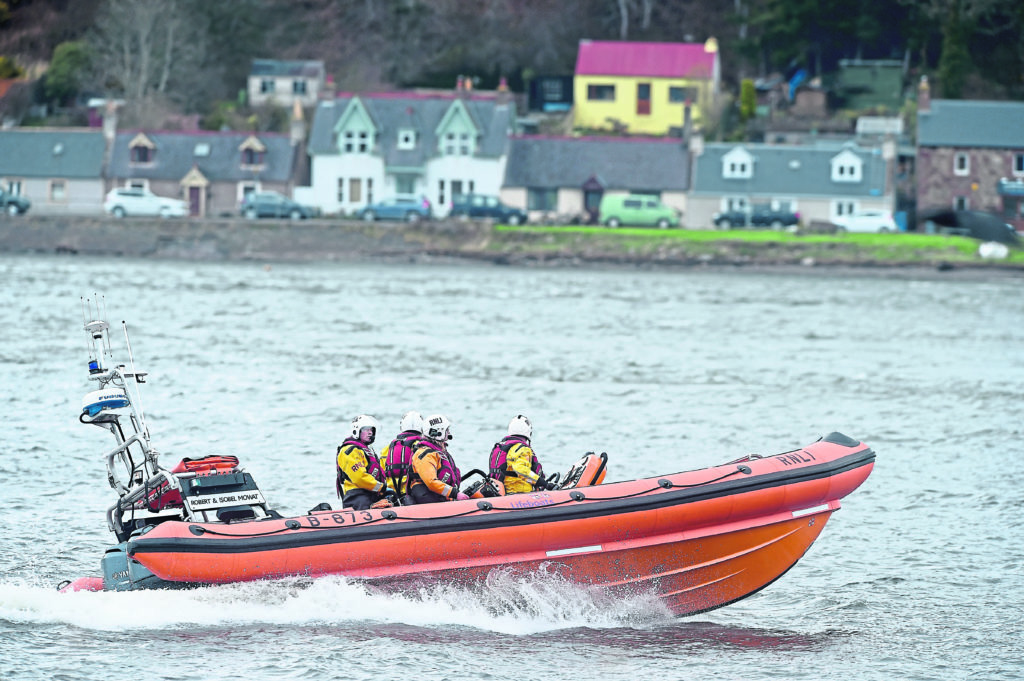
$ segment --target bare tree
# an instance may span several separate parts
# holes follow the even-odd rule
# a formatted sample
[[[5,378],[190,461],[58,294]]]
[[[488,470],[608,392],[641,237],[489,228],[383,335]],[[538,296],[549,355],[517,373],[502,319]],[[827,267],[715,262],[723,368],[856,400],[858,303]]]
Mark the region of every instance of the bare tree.
[[[200,13],[192,11],[192,3],[187,0],[107,0],[101,9],[90,41],[94,49],[97,80],[103,89],[126,98],[129,109],[145,110],[160,100],[183,102],[188,99],[188,75],[196,72],[202,63],[206,40]]]

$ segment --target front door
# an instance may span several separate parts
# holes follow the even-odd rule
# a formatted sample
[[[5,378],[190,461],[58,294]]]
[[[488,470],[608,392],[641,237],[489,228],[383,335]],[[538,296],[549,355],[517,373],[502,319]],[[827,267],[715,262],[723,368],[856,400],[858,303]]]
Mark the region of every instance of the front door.
[[[638,83],[637,88],[637,109],[636,113],[639,115],[651,115],[651,83]]]
[[[592,175],[588,179],[582,186],[583,196],[583,206],[587,216],[587,224],[597,224],[599,220],[600,208],[601,201],[603,197],[604,187],[597,177]]]
[[[201,188],[193,186],[188,188],[189,206],[189,215],[193,217],[200,216],[201,214]]]

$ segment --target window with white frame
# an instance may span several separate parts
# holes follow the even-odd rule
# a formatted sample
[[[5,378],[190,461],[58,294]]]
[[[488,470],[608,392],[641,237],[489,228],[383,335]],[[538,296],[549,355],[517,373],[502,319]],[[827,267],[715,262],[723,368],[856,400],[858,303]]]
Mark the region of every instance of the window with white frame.
[[[967,176],[970,171],[970,162],[969,155],[964,152],[959,152],[954,155],[954,165],[953,170],[955,175],[960,176]]]
[[[345,199],[345,178],[338,178],[337,183],[337,189],[336,196],[338,204],[344,203]]]
[[[50,200],[54,202],[63,202],[67,200],[66,191],[66,181],[62,179],[56,179],[50,181]]]
[[[373,178],[367,178],[366,183],[366,198],[367,203],[373,203]]]
[[[1017,153],[1014,155],[1013,166],[1013,175],[1020,176],[1024,175],[1024,153]]]
[[[833,202],[832,209],[832,213],[833,217],[840,217],[852,214],[857,211],[857,202],[849,200],[839,200]]]
[[[265,94],[274,93],[276,88],[276,80],[269,78],[265,78],[260,80],[260,92]]]
[[[471,151],[470,141],[470,137],[468,133],[461,133],[459,137],[459,154],[465,156],[470,155]]]
[[[403,128],[398,131],[397,148],[400,150],[411,150],[416,148],[416,134],[415,130],[408,128]]]
[[[21,196],[22,190],[22,180],[14,180],[8,179],[6,185],[6,189],[7,193],[13,196]]]
[[[738,211],[744,212],[748,210],[749,203],[746,197],[725,197],[723,200],[723,210],[727,212]]]
[[[447,155],[454,155],[456,148],[456,137],[454,133],[449,132],[445,135],[444,144],[444,153]]]
[[[344,152],[353,152],[355,148],[355,133],[352,131],[346,131],[343,136],[344,143],[343,144],[343,148]]]
[[[446,198],[445,189],[445,180],[442,179],[438,181],[438,205],[442,207],[445,203],[445,196]]]
[[[358,134],[358,151],[361,153],[366,153],[369,149],[369,134],[365,131],[360,131]]]
[[[260,191],[260,187],[259,183],[251,182],[241,182],[238,186],[238,199],[241,204],[249,195]]]
[[[964,196],[954,196],[953,206],[954,210],[969,210],[969,201],[968,197]]]
[[[292,88],[293,94],[298,95],[303,95],[307,94],[308,87],[306,79],[295,79],[292,83]]]

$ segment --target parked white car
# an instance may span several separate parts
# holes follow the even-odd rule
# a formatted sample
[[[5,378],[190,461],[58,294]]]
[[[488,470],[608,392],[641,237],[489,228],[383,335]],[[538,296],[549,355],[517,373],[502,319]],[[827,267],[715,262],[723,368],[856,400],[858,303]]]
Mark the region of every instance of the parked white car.
[[[188,208],[185,201],[156,195],[145,189],[132,187],[113,188],[106,196],[104,206],[106,212],[116,217],[121,218],[127,216],[159,216],[165,218],[187,216]]]
[[[879,233],[895,232],[900,231],[891,212],[879,210],[865,210],[834,218],[832,222],[842,231],[853,232]]]

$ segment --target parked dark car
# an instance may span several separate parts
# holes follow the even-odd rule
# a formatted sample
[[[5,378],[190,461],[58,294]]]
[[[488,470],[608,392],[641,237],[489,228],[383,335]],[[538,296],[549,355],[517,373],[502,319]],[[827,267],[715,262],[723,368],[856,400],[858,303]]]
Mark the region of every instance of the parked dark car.
[[[402,220],[412,222],[432,218],[431,204],[425,197],[403,196],[397,196],[392,198],[382,200],[368,205],[358,211],[356,215],[361,219],[368,221],[373,221],[378,219],[389,220]]]
[[[9,194],[0,189],[0,208],[5,213],[12,216],[26,213],[32,204],[29,199],[25,197]]]
[[[269,217],[278,218],[289,218],[295,220],[312,218],[316,216],[318,211],[312,207],[303,205],[276,192],[258,192],[248,194],[243,200],[240,206],[240,214],[249,219]]]
[[[449,214],[452,217],[459,217],[475,219],[484,218],[491,218],[498,222],[513,225],[523,224],[527,222],[527,215],[523,210],[505,205],[496,197],[477,194],[454,195]]]
[[[721,229],[751,226],[756,227],[769,227],[777,229],[798,224],[800,216],[798,212],[775,210],[768,206],[754,206],[751,211],[730,211],[715,213],[712,220],[715,226]]]

